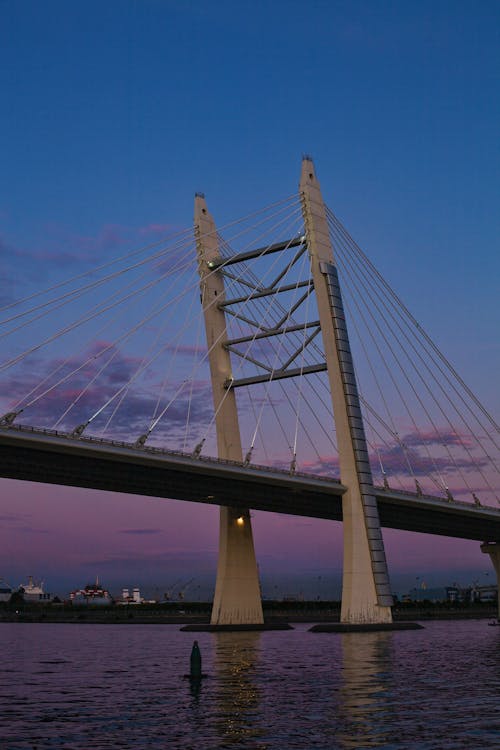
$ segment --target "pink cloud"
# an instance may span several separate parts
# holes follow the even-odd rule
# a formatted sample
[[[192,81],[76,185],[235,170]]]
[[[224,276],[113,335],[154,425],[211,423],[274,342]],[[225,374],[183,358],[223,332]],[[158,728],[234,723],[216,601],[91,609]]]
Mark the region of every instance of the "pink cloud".
[[[338,456],[334,455],[326,455],[328,456],[323,456],[319,459],[314,459],[299,462],[298,468],[300,471],[309,472],[320,475],[331,476],[339,479],[340,472]]]
[[[418,433],[414,432],[406,434],[402,437],[402,441],[405,445],[418,446],[431,445],[464,446],[469,447],[474,445],[474,441],[472,440],[470,435],[458,431],[454,431],[448,430],[420,432]]]

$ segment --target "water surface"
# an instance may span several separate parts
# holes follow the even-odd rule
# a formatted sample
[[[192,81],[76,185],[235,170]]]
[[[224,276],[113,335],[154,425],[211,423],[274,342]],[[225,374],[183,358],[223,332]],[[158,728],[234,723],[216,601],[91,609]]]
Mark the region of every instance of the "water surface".
[[[294,630],[257,633],[182,634],[177,625],[0,624],[2,659],[0,670],[0,750],[46,749],[97,750],[108,748],[152,748],[214,750],[219,748],[329,750],[376,748],[429,750],[500,748],[500,628],[489,627],[486,620],[425,623],[425,630],[381,633],[315,634],[307,632],[308,625],[296,625]],[[185,679],[193,637],[198,637],[207,678],[197,685]]]

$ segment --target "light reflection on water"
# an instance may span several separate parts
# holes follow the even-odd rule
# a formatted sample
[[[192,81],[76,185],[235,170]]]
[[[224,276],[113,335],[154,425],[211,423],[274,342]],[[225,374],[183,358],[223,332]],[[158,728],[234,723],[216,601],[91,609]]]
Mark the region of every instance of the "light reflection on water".
[[[427,623],[424,631],[354,634],[311,634],[303,624],[288,632],[197,634],[207,678],[196,684],[183,677],[188,670],[192,636],[178,631],[178,626],[146,625],[90,625],[0,624],[2,659],[0,663],[0,750],[137,748],[272,750],[276,748],[347,750],[369,748],[436,750],[500,748],[500,628],[489,628],[486,621]]]
[[[387,724],[391,693],[390,677],[392,666],[391,638],[387,638],[387,633],[366,633],[361,640],[356,634],[346,634],[341,637],[342,669],[339,693],[338,715],[339,721],[337,739],[340,747],[346,748],[369,747],[380,747],[385,741],[384,728]]]

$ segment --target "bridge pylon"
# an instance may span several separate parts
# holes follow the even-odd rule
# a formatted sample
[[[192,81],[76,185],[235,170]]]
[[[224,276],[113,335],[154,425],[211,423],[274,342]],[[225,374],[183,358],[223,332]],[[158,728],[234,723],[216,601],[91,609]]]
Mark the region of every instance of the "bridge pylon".
[[[360,404],[337,272],[324,203],[312,160],[308,157],[303,157],[300,187],[307,245],[310,253],[311,267],[324,347],[337,436],[341,481],[348,488],[342,499],[344,547],[341,622],[355,624],[392,623],[392,600],[383,541],[369,460]]]
[[[215,223],[207,208],[204,195],[196,194],[194,218],[200,278],[201,298],[204,315],[214,407],[218,452],[219,458],[242,462],[243,458],[235,392],[223,386],[231,376],[230,354],[224,346],[227,340],[226,323],[224,310],[220,305],[225,299],[224,279],[221,273],[213,269],[213,264],[220,259],[220,255]],[[210,625],[258,625],[264,622],[258,573],[249,511],[235,503],[234,507],[220,507],[219,557],[215,592]]]

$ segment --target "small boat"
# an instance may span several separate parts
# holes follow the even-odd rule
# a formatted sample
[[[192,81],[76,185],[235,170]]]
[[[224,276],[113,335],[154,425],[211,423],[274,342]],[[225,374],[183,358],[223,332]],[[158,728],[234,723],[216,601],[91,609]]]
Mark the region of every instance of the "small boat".
[[[500,620],[494,620],[490,622],[488,622],[489,627],[490,626],[500,626]]]

